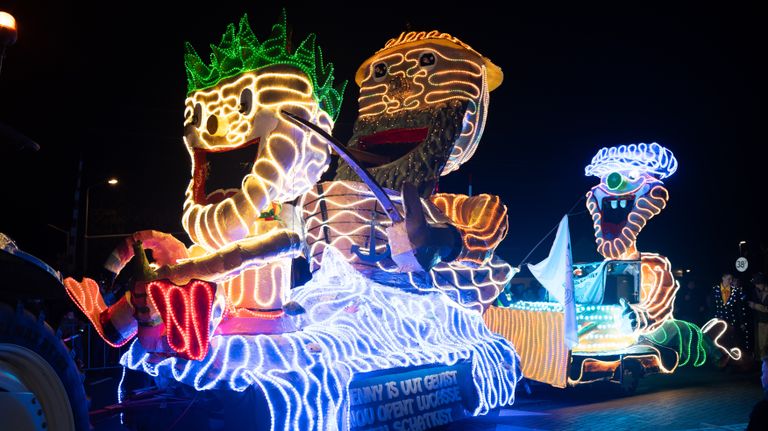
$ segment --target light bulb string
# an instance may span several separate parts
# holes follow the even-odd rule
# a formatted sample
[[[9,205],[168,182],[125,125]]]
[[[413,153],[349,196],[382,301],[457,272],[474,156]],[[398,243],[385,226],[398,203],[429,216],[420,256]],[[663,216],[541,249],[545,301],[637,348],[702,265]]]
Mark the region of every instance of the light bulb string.
[[[520,269],[534,251],[559,227],[560,223],[561,222],[557,222],[552,228],[529,252],[521,261],[517,268]],[[579,204],[585,199],[585,196],[581,196],[570,208],[566,213],[566,215],[570,216],[582,214],[587,210],[576,213],[571,213],[576,207]]]

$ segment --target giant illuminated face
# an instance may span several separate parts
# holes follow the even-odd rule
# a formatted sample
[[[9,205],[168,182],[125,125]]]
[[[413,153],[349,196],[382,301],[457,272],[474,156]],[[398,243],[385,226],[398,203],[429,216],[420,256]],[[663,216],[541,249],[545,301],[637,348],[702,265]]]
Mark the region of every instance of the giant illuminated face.
[[[600,177],[600,183],[592,188],[587,194],[587,207],[592,217],[598,251],[607,259],[637,259],[636,238],[649,219],[660,213],[666,205],[669,195],[661,180],[673,174],[677,168],[677,162],[672,152],[656,143],[647,144],[641,143],[601,149],[593,158],[591,163],[585,169],[585,174]]]
[[[384,48],[363,63],[358,70],[355,79],[360,88],[359,115],[348,147],[357,153],[361,161],[381,185],[398,190],[403,181],[416,183],[423,195],[429,195],[439,177],[455,170],[472,156],[480,139],[486,120],[489,92],[499,86],[503,78],[500,68],[456,38],[444,33],[432,31],[403,33],[399,38],[389,40]],[[336,180],[357,180],[356,176],[348,166],[341,165]]]
[[[273,27],[272,36],[263,42],[256,40],[244,16],[237,31],[230,24],[219,46],[213,48],[210,65],[204,64],[188,44],[186,60],[190,93],[185,103],[184,141],[192,160],[192,176],[185,196],[183,226],[194,242],[209,251],[217,250],[228,244],[259,233],[261,219],[280,204],[294,199],[308,190],[328,167],[329,153],[327,145],[315,134],[310,134],[286,120],[280,110],[285,110],[309,120],[330,132],[341,101],[340,90],[332,87],[332,65],[322,64],[322,56],[317,55],[312,34],[293,52],[289,52],[284,15],[283,21]]]

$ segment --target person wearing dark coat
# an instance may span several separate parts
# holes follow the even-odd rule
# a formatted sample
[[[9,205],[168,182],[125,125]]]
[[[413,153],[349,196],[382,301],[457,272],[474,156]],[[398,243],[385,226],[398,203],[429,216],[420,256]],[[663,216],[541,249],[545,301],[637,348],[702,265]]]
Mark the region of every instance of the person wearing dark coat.
[[[762,362],[762,374],[761,381],[764,394],[768,399],[768,279],[761,273],[756,273],[751,282],[755,288],[755,292],[754,301],[748,301],[748,307],[752,309],[755,316],[756,332],[756,353],[758,357]]]
[[[748,308],[745,294],[742,288],[730,273],[725,273],[722,277],[721,282],[713,287],[712,296],[712,303],[714,307],[714,317],[723,320],[727,323],[728,327],[723,340],[728,347],[737,347],[741,349],[744,355],[741,357],[747,357],[751,350],[750,341]],[[727,355],[724,358],[727,364]],[[724,362],[721,366],[725,366]]]

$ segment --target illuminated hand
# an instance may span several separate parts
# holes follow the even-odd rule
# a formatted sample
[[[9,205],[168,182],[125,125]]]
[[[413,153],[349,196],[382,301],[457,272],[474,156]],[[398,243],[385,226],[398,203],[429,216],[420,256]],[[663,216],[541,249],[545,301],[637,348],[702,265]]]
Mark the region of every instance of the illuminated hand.
[[[211,312],[215,291],[215,283],[199,280],[192,280],[181,287],[166,279],[170,266],[164,266],[155,271],[150,266],[141,242],[137,241],[133,244],[134,252],[134,262],[130,286],[132,303],[136,311],[136,316],[139,321],[153,326],[162,322],[165,326],[166,341],[179,357],[200,361],[207,354],[209,345],[209,327]]]
[[[637,313],[623,297],[619,299],[620,304],[624,309],[622,312],[622,316],[628,318],[631,324],[631,327],[633,331],[638,329],[639,327]]]
[[[412,183],[404,182],[401,192],[405,218],[403,222],[395,223],[387,229],[387,233],[392,251],[392,258],[398,265],[399,272],[414,272],[429,271],[433,266],[442,261],[451,261],[456,257],[461,249],[462,243],[460,235],[456,228],[447,224],[429,224],[425,216],[422,203],[416,188]]]

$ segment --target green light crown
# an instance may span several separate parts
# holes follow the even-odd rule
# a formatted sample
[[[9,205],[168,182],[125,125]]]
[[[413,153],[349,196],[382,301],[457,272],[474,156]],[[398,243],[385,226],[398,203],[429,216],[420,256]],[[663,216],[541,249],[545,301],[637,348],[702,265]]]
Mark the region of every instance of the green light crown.
[[[205,64],[189,42],[185,42],[185,64],[189,93],[212,87],[224,79],[264,67],[278,64],[289,65],[300,69],[311,79],[313,86],[313,94],[320,106],[324,110],[335,120],[339,113],[346,81],[334,87],[333,63],[324,63],[321,49],[315,43],[315,34],[308,35],[295,50],[291,51],[288,38],[286,13],[283,9],[280,21],[273,25],[271,36],[261,43],[255,36],[248,22],[247,14],[242,17],[236,30],[234,24],[229,24],[219,46],[211,45],[210,65]]]

